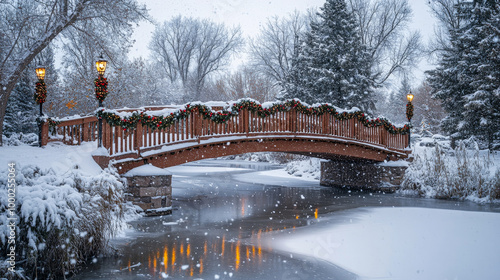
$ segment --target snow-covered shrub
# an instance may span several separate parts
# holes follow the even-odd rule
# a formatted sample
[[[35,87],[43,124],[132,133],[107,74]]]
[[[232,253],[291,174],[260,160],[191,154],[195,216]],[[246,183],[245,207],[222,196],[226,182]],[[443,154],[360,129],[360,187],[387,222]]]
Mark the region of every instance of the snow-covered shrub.
[[[491,158],[491,154],[487,152],[482,154],[477,144],[471,140],[467,141],[461,141],[453,153],[446,152],[448,148],[436,143],[431,153],[427,153],[424,148],[423,152],[417,153],[414,160],[406,171],[401,190],[402,192],[415,191],[420,195],[428,197],[445,198],[455,198],[476,200],[481,199],[483,200],[500,198],[500,173],[498,164]]]
[[[274,164],[280,164],[287,163],[293,161],[299,160],[303,160],[309,157],[304,156],[292,154],[288,153],[274,152],[258,152],[254,153],[248,153],[237,155],[222,157],[222,159],[233,160],[242,160],[258,162],[268,162]]]
[[[64,174],[57,174],[51,169],[43,170],[38,167],[18,165],[16,177],[17,190],[15,211],[18,218],[16,228],[16,259],[24,269],[28,278],[59,279],[74,272],[82,262],[91,257],[104,252],[107,246],[107,240],[124,224],[123,219],[123,184],[114,170],[107,170],[96,176],[86,176],[76,169]],[[5,249],[9,232],[7,225],[8,209],[6,173],[0,173],[0,245]],[[0,271],[1,275],[6,271]]]
[[[292,161],[287,164],[285,169],[289,174],[300,177],[313,179],[318,180],[320,179],[320,159],[316,158],[307,158],[300,160]]]
[[[4,145],[11,146],[18,146],[28,144],[28,145],[32,145],[38,143],[38,135],[34,133],[29,133],[25,134],[21,132],[19,133],[12,133],[8,138],[4,135],[2,135]]]

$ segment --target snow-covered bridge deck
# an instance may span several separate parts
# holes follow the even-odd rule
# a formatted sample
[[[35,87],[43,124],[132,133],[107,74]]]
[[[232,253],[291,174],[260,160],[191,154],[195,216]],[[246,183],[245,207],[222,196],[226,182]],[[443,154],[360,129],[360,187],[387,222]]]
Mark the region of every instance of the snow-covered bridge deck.
[[[242,153],[267,151],[303,154],[324,158],[347,158],[380,161],[406,158],[408,154],[408,126],[397,128],[384,119],[370,119],[358,110],[344,111],[328,104],[313,106],[304,105],[296,100],[263,104],[250,100],[242,100],[233,103],[202,103],[163,107],[152,107],[137,109],[107,110],[99,110],[96,116],[86,117],[62,121],[53,126],[57,136],[49,136],[49,127],[45,124],[43,144],[53,140],[61,140],[69,144],[75,144],[96,139],[98,118],[103,118],[103,130],[102,143],[104,148],[93,157],[102,165],[106,165],[110,160],[122,173],[149,162],[162,168],[198,160]]]

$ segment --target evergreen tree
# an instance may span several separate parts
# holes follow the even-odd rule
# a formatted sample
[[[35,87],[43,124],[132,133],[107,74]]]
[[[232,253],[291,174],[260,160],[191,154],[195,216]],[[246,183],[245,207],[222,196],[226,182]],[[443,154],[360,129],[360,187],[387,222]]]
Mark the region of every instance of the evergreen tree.
[[[14,133],[37,133],[38,129],[37,127],[36,118],[38,116],[37,107],[33,97],[35,85],[34,80],[31,80],[29,71],[25,71],[22,75],[14,90],[9,98],[9,100],[4,121],[4,135],[8,137]]]
[[[490,149],[495,139],[499,139],[500,127],[500,98],[499,94],[500,84],[500,34],[498,33],[500,29],[500,4],[495,4],[496,1],[483,0],[485,1],[477,1],[474,11],[474,18],[473,25],[462,35],[462,40],[475,47],[469,49],[464,55],[463,60],[471,75],[469,78],[470,84],[473,90],[465,96],[465,105],[464,122],[470,129],[471,134],[476,135],[488,143]]]
[[[374,85],[374,78],[371,72],[372,61],[366,47],[362,45],[357,22],[352,13],[348,12],[345,0],[328,0],[318,14],[319,20],[311,23],[311,30],[305,36],[304,40],[298,49],[298,55],[294,60],[291,71],[286,80],[284,98],[298,98],[307,103],[329,102],[341,107],[359,107],[363,110],[371,112],[374,108],[372,96]]]
[[[466,138],[474,135],[487,142],[490,148],[499,135],[500,127],[500,98],[499,94],[500,82],[500,41],[500,20],[499,13],[500,5],[498,1],[478,0],[469,8],[473,9],[468,13],[472,17],[467,25],[463,28],[451,31],[451,48],[443,55],[439,67],[435,70],[430,72],[429,81],[433,89],[433,95],[441,100],[449,115],[442,121],[442,129],[456,138]]]

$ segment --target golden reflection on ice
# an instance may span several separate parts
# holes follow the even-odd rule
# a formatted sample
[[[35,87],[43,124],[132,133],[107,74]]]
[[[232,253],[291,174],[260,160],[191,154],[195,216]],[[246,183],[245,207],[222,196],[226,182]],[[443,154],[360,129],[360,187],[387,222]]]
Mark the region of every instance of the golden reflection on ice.
[[[211,268],[215,266],[222,265],[233,268],[235,272],[251,269],[252,270],[258,270],[264,263],[265,258],[264,254],[273,250],[265,245],[263,238],[267,238],[266,233],[284,230],[287,227],[277,228],[260,229],[252,233],[251,240],[252,245],[246,245],[241,242],[246,238],[240,235],[237,237],[226,238],[224,234],[220,238],[194,241],[166,244],[147,255],[147,261],[149,272],[154,278],[161,277],[163,272],[172,277],[206,278],[202,273],[212,273],[213,271],[207,269],[207,264]],[[125,269],[133,274],[131,263],[138,262],[141,260],[130,259]],[[188,265],[190,268],[182,269],[183,265]]]
[[[235,258],[235,270],[237,271],[239,270],[240,262],[240,242],[239,239],[236,245]]]
[[[163,261],[164,265],[165,273],[167,272],[168,262],[168,245],[166,245],[163,252]]]

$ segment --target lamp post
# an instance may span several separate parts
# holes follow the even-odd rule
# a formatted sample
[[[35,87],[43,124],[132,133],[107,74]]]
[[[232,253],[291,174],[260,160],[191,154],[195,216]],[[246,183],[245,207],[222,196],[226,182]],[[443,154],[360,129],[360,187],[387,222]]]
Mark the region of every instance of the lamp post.
[[[46,100],[47,94],[46,85],[44,81],[45,75],[45,68],[43,67],[39,67],[35,70],[38,80],[36,83],[36,89],[34,97],[35,101],[39,104],[39,117],[38,121],[39,133],[39,147],[42,147],[42,129],[43,123],[42,116],[43,118],[42,107],[43,104]]]
[[[410,126],[408,132],[408,142],[409,146],[407,147],[411,148],[411,119],[413,116],[414,111],[414,107],[412,103],[411,103],[414,97],[414,96],[411,92],[411,91],[407,94],[407,98],[408,102],[406,106],[406,116],[409,122]]]
[[[99,108],[103,108],[103,102],[106,97],[108,93],[107,88],[108,83],[106,78],[104,76],[107,64],[107,62],[102,56],[102,54],[96,62],[96,68],[98,72],[98,78],[94,80],[95,86],[95,91],[96,97],[99,102]],[[102,147],[102,117],[99,117],[98,124],[98,148]]]

